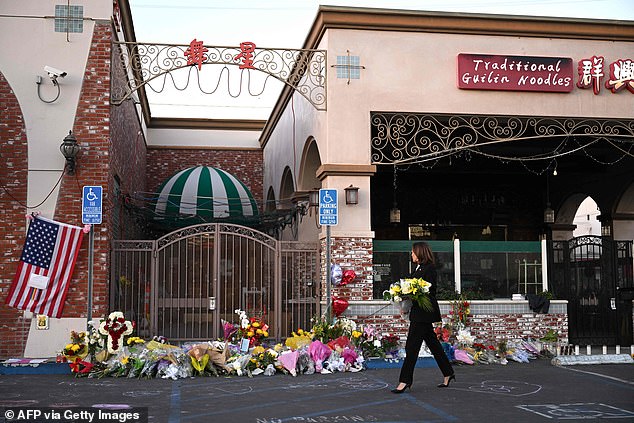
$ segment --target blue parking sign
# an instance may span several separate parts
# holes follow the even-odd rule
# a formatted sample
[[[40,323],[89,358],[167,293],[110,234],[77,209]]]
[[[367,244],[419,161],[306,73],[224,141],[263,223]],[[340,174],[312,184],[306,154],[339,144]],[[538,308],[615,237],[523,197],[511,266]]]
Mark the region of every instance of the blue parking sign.
[[[82,224],[102,224],[102,186],[83,186],[82,209]]]
[[[337,189],[319,189],[319,224],[333,226],[338,224],[338,214]]]

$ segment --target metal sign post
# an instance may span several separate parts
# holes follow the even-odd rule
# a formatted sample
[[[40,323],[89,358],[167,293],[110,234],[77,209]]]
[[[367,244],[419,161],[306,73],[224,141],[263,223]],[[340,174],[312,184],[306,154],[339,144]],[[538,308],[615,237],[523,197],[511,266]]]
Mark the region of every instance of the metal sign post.
[[[329,324],[331,323],[332,319],[331,279],[331,251],[330,226],[338,224],[338,212],[337,189],[320,189],[319,194],[319,223],[326,226],[326,303],[327,301],[326,310],[327,310],[326,317]]]
[[[89,325],[92,320],[93,290],[94,242],[94,225],[102,223],[102,186],[83,186],[82,209],[82,224],[91,224],[89,235],[88,271],[88,293],[87,324]]]

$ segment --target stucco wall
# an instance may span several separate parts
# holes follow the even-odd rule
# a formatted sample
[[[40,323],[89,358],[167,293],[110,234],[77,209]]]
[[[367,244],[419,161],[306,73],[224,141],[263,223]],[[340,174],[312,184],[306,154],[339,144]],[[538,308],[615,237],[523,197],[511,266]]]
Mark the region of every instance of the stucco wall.
[[[84,5],[84,18],[82,33],[64,33],[54,31],[55,4],[64,4],[53,0],[8,0],[0,2],[0,51],[11,53],[0,55],[0,70],[9,82],[22,109],[27,130],[29,170],[28,191],[28,204],[38,204],[53,189],[64,165],[64,160],[59,150],[59,146],[64,138],[73,127],[77,107],[95,26],[100,19],[109,22],[112,11],[112,2],[106,0],[74,2],[73,5]],[[69,75],[58,79],[60,86],[60,96],[54,103],[46,103],[38,99],[36,77],[42,76],[41,95],[46,101],[54,98],[57,92],[44,70],[46,65],[65,71]],[[57,199],[58,190],[54,190],[53,194],[37,209],[48,217],[52,217]]]
[[[278,192],[281,173],[286,165],[295,170],[306,139],[313,135],[318,145],[322,164],[371,164],[370,111],[434,113],[615,118],[631,118],[632,94],[626,90],[614,94],[604,87],[597,96],[589,89],[573,88],[570,93],[557,93],[463,90],[457,88],[457,54],[462,53],[562,57],[573,58],[574,85],[577,81],[576,68],[578,61],[596,55],[605,56],[605,74],[609,75],[608,64],[618,59],[629,57],[634,43],[581,39],[573,39],[417,32],[375,31],[340,29],[327,29],[319,47],[328,50],[327,81],[327,111],[317,111],[298,95],[287,105],[266,144],[264,152],[265,165],[264,190],[271,186]],[[371,223],[361,209],[366,207],[340,209],[340,224],[332,229],[338,233],[368,231]],[[336,69],[331,67],[338,55],[347,55],[360,56],[361,79],[336,78]],[[342,189],[350,184],[350,177],[328,177],[323,182],[322,187]],[[360,186],[360,198],[369,197],[369,182],[367,177],[353,182]],[[297,187],[304,190],[312,187]]]

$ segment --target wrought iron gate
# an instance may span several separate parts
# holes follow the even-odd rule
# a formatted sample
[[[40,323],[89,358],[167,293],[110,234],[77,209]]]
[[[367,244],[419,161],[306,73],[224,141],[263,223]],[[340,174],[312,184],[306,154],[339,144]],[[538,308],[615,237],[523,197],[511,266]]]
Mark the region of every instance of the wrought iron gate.
[[[569,342],[580,345],[632,345],[632,302],[622,301],[617,292],[631,290],[633,285],[632,276],[632,241],[615,241],[609,237],[583,236],[566,241],[552,241],[550,259],[550,284],[556,297],[568,300]]]
[[[202,224],[175,231],[155,241],[115,241],[112,250],[111,285],[111,310],[122,310],[127,317],[135,321],[140,336],[161,335],[175,341],[216,339],[222,337],[222,321],[237,322],[236,309],[245,310],[248,315],[261,317],[269,326],[270,338],[280,339],[299,327],[309,327],[310,319],[319,312],[319,263],[318,244],[281,241],[247,227],[229,224]]]

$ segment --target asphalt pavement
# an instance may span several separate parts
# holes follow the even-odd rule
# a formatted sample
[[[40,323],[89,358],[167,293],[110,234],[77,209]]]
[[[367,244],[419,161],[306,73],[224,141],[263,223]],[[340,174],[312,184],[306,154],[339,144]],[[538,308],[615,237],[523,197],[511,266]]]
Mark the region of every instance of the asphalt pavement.
[[[150,423],[211,422],[271,423],[294,422],[334,423],[347,422],[528,422],[609,420],[613,422],[634,422],[634,364],[615,364],[555,366],[547,359],[538,359],[525,364],[511,362],[507,365],[455,365],[456,381],[448,388],[440,389],[435,386],[443,380],[440,371],[434,367],[415,369],[413,389],[397,396],[389,391],[397,383],[399,368],[369,369],[361,372],[289,376],[285,375],[246,377],[200,377],[180,380],[112,378],[95,379],[56,374],[0,375],[0,407],[36,408],[51,407],[59,413],[52,416],[63,417],[62,411],[87,409],[111,411],[101,421],[134,422],[120,413],[132,407],[141,407]],[[73,420],[59,419],[55,421],[89,422],[89,415],[76,414]],[[41,417],[40,421],[53,421]]]

